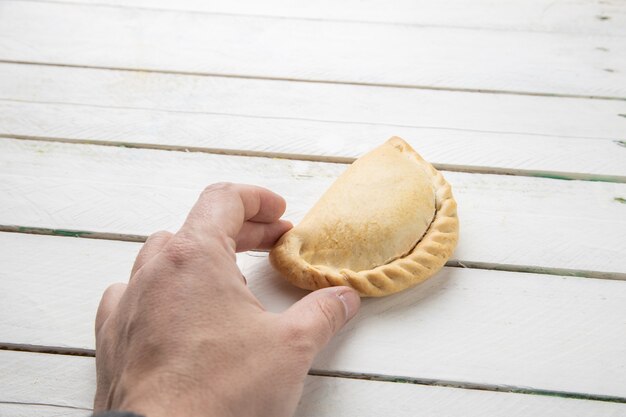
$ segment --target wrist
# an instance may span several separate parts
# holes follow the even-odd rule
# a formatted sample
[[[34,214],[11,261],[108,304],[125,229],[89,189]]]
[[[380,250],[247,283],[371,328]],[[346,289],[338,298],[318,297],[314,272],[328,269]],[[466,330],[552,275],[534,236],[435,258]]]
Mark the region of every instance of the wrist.
[[[178,417],[207,416],[231,416],[230,410],[219,409],[219,402],[212,398],[211,391],[201,389],[196,382],[189,381],[189,378],[176,378],[163,376],[155,378],[146,378],[140,383],[132,385],[127,384],[121,389],[116,390],[115,401],[111,402],[111,409],[135,413],[145,417]]]

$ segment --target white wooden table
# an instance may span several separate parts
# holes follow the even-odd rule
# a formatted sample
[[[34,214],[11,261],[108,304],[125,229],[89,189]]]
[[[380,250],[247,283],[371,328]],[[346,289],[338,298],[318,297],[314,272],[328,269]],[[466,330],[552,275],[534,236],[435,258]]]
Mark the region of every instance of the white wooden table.
[[[453,258],[438,276],[415,288],[387,298],[365,300],[361,312],[314,362],[297,416],[626,416],[626,0],[319,0],[238,0],[0,0],[0,416],[88,416],[95,386],[93,321],[100,294],[112,282],[125,280],[144,236],[161,229],[176,230],[202,187],[216,181],[250,182],[271,188],[287,198],[289,219],[297,222],[351,160],[395,134],[403,137],[443,172],[453,186],[461,220],[461,241]],[[244,253],[238,260],[253,290],[269,310],[281,311],[305,293],[288,285],[269,267],[265,253]]]

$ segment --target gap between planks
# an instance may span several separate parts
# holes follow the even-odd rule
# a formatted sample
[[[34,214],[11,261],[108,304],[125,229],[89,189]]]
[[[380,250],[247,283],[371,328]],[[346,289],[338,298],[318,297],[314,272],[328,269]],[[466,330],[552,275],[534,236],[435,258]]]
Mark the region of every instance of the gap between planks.
[[[597,271],[576,269],[544,267],[529,265],[502,264],[496,263],[452,260],[445,263],[445,266],[458,268],[491,270],[524,273],[531,273],[548,275],[565,276],[584,278],[626,281],[626,273]],[[146,241],[147,236],[143,235],[137,235],[91,231],[64,229],[57,229],[12,225],[0,225],[0,232],[18,233],[50,236],[83,238],[105,240],[112,240],[141,243]]]
[[[473,390],[547,396],[574,399],[599,401],[626,404],[626,397],[604,395],[552,390],[537,389],[529,387],[466,382],[438,379],[388,375],[372,373],[362,373],[338,371],[327,371],[312,369],[307,374],[313,376],[376,381],[380,382],[403,383],[416,385],[433,386]],[[95,350],[74,348],[6,343],[0,342],[0,350],[16,351],[86,357],[95,357]]]
[[[195,152],[222,155],[236,156],[257,157],[331,163],[350,164],[358,158],[352,157],[331,156],[319,155],[247,150],[214,148],[191,146],[144,143],[121,141],[114,141],[87,139],[76,139],[55,137],[7,134],[0,133],[0,139],[12,139],[47,142],[104,146],[117,147],[184,152]],[[616,183],[626,183],[626,176],[556,171],[546,171],[502,168],[485,166],[478,166],[432,163],[437,170],[456,172],[517,176],[536,177],[563,180],[573,180]],[[622,141],[617,141],[621,146]]]
[[[561,391],[536,389],[528,387],[520,387],[504,385],[498,385],[479,383],[464,382],[435,379],[395,376],[366,373],[332,372],[319,371],[312,369],[308,375],[332,377],[338,377],[352,379],[361,379],[386,382],[405,383],[420,385],[435,386],[475,390],[535,395],[551,396],[565,398],[591,400],[618,403],[626,403],[626,398],[617,396],[610,396],[591,394]]]
[[[74,406],[66,405],[61,405],[49,403],[30,402],[8,401],[4,401],[0,400],[0,404],[3,405],[7,404],[10,405],[38,406],[44,406],[65,409],[92,411],[92,409],[88,408]]]
[[[498,94],[539,97],[548,97],[603,100],[608,100],[626,102],[626,97],[595,95],[538,92],[527,91],[492,89],[484,89],[453,87],[419,85],[388,83],[380,83],[349,81],[341,81],[284,77],[238,74],[227,74],[206,72],[144,68],[120,67],[62,63],[44,62],[37,61],[7,60],[0,59],[0,64],[30,65],[49,66],[53,67],[90,69],[131,72],[212,77],[256,80],[296,82],[322,84],[328,84],[407,89],[474,93],[489,94]]]

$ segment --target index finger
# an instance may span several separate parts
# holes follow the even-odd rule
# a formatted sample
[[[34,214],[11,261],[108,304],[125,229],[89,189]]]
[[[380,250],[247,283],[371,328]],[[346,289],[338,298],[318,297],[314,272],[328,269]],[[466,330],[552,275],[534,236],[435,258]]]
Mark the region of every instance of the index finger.
[[[202,233],[211,234],[221,230],[229,237],[235,240],[245,221],[250,221],[262,223],[272,223],[278,220],[285,211],[286,203],[282,197],[265,188],[251,185],[223,183],[207,186],[190,212],[181,230],[186,229],[199,231]]]

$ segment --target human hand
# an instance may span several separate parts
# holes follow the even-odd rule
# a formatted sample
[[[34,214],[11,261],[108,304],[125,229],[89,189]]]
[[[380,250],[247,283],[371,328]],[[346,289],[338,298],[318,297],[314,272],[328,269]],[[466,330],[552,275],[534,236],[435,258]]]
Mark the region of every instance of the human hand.
[[[264,188],[244,185],[216,184],[206,188],[177,233],[160,232],[150,236],[138,254],[128,284],[114,284],[104,292],[96,317],[96,348],[97,388],[94,404],[95,412],[112,409],[130,411],[150,417],[169,416],[292,416],[302,392],[304,379],[316,355],[330,339],[358,310],[360,303],[359,295],[349,287],[332,287],[312,292],[281,314],[267,312],[247,287],[235,260],[235,251],[270,248],[292,225],[280,219],[285,209],[285,200]]]

